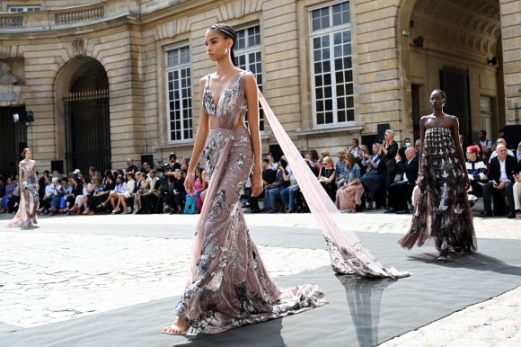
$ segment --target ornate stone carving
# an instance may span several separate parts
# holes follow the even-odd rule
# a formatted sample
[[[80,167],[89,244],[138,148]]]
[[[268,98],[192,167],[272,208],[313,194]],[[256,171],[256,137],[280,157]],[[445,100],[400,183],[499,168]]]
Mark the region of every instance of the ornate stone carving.
[[[75,56],[77,57],[81,57],[86,56],[86,49],[84,45],[84,40],[82,39],[75,39],[77,40],[73,40],[72,45],[73,51]]]
[[[0,84],[11,84],[11,85],[17,82],[19,78],[15,76],[10,73],[11,69],[10,65],[6,62],[2,62],[1,64],[0,62]]]

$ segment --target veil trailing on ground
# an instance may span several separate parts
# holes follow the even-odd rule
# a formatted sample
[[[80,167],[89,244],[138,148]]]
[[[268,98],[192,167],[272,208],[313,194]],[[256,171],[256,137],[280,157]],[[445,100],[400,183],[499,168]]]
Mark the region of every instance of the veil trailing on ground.
[[[328,248],[332,267],[335,273],[342,274],[359,274],[364,276],[400,278],[411,276],[409,272],[400,272],[393,268],[385,268],[374,256],[369,250],[364,247],[355,232],[341,229],[335,220],[340,214],[338,210],[317,179],[304,161],[300,152],[295,146],[273,112],[260,91],[259,92],[259,99],[271,128],[284,153],[310,209],[320,225]]]

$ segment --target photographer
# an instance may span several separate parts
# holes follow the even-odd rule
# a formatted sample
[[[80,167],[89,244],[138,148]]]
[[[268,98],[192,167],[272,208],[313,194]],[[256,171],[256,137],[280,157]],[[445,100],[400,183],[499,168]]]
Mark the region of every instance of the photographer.
[[[395,158],[398,151],[398,146],[394,139],[394,132],[390,129],[386,129],[384,136],[384,140],[382,143],[382,147],[383,155],[382,160],[384,165],[383,167],[383,173],[385,188],[385,195],[381,202],[385,207],[386,205],[385,197],[387,197],[387,193],[390,186],[394,181],[396,169],[396,162]]]

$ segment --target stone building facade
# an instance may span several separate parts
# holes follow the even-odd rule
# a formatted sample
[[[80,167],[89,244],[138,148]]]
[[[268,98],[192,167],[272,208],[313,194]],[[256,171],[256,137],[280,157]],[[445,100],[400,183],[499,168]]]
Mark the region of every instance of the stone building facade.
[[[0,172],[12,170],[16,158],[7,155],[22,146],[29,145],[43,170],[62,163],[64,171],[95,165],[101,167],[122,168],[129,156],[139,163],[142,155],[153,155],[154,165],[166,161],[168,154],[190,155],[197,127],[200,104],[198,80],[216,68],[205,54],[204,37],[207,27],[216,22],[225,22],[235,27],[239,34],[236,50],[240,67],[253,71],[268,102],[299,149],[326,149],[335,154],[338,147],[348,147],[354,137],[369,143],[377,140],[378,124],[395,130],[397,140],[416,135],[420,116],[431,112],[428,98],[432,90],[441,87],[450,91],[446,110],[459,116],[463,133],[475,140],[477,131],[483,128],[490,132],[491,139],[503,125],[521,124],[521,0],[369,0],[335,1],[313,0],[109,0],[102,2],[83,0],[0,1],[0,62],[11,67],[5,81],[0,76],[0,126],[6,134],[0,142],[0,155],[4,156]],[[22,109],[34,111],[35,119],[28,127],[12,123],[12,114]],[[277,141],[263,120],[263,152],[268,152]],[[11,74],[17,81],[8,80]]]

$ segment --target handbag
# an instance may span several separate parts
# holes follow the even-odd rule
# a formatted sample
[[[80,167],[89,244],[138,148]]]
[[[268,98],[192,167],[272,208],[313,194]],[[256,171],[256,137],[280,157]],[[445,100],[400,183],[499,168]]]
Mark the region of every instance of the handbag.
[[[196,198],[195,196],[187,195],[186,200],[184,212],[184,214],[195,214],[196,210],[196,202],[197,204]]]

